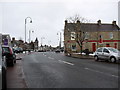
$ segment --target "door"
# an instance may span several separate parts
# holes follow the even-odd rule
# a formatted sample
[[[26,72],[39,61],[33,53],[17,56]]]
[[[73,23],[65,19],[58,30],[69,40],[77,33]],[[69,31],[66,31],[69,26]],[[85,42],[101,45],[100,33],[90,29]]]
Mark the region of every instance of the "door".
[[[110,45],[108,44],[106,44],[106,47],[110,47]]]
[[[110,51],[109,53],[108,49],[104,48],[103,50],[102,57],[104,60],[108,60],[110,55]]]
[[[96,43],[92,43],[92,49],[94,53],[96,50]]]
[[[114,48],[117,48],[117,43],[114,43]]]
[[[103,58],[102,55],[103,48],[98,48],[96,52],[96,54],[100,60],[101,59]]]

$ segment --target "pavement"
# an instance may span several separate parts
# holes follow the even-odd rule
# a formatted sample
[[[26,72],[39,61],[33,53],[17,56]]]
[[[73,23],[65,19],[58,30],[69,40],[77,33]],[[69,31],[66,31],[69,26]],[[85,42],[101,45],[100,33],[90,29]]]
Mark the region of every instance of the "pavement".
[[[27,86],[24,79],[23,71],[21,67],[22,67],[22,59],[18,59],[21,58],[22,58],[26,55],[24,54],[17,54],[16,57],[17,58],[16,63],[14,66],[15,67],[8,67],[7,70],[7,88],[27,88]]]

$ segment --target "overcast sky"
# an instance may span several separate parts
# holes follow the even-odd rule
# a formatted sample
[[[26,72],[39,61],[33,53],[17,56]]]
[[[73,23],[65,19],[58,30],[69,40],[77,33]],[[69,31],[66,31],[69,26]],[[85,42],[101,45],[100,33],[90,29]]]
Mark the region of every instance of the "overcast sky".
[[[41,44],[41,37],[43,37],[46,39],[43,39],[43,44],[48,44],[54,46],[60,45],[58,40],[60,36],[56,34],[60,32],[64,33],[63,32],[65,19],[76,14],[79,14],[80,16],[85,18],[91,21],[91,23],[93,22],[97,22],[98,19],[102,20],[102,23],[112,23],[113,20],[116,20],[118,23],[118,1],[120,0],[28,0],[0,0],[0,31],[1,33],[10,34],[11,37],[16,37],[14,38],[18,39],[21,37],[24,41],[25,35],[25,18],[29,16],[30,17],[32,18],[33,23],[31,24],[29,23],[29,19],[27,19],[27,42],[28,40],[28,36],[29,30],[34,31],[34,33],[31,33],[31,40],[35,40],[36,36]],[[62,41],[63,39],[63,34],[62,36]]]

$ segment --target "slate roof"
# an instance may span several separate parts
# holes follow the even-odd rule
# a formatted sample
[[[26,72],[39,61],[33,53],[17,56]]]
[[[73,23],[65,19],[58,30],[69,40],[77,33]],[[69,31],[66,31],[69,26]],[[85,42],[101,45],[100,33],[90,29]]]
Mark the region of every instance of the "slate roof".
[[[83,23],[80,25],[80,29],[85,31],[118,31],[119,30],[120,32],[120,28],[116,25],[110,24],[103,24],[99,25],[96,23]],[[66,28],[71,31],[74,31],[75,27],[77,26],[76,23],[67,23],[67,24]],[[84,29],[82,29],[82,28],[83,28]]]

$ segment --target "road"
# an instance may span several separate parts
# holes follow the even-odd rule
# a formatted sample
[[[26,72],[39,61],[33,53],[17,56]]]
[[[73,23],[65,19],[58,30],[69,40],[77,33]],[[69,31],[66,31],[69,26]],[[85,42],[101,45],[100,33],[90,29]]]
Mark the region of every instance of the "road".
[[[95,62],[94,60],[84,59],[73,58],[65,56],[64,55],[63,53],[45,52],[37,52],[33,53],[24,57],[23,60],[23,66],[22,66],[26,83],[28,88],[118,88],[118,64],[111,63],[105,62]]]

